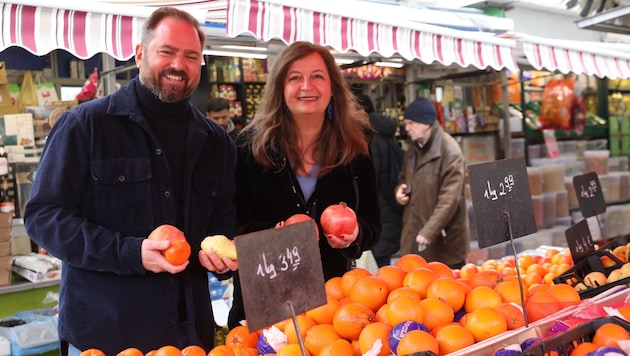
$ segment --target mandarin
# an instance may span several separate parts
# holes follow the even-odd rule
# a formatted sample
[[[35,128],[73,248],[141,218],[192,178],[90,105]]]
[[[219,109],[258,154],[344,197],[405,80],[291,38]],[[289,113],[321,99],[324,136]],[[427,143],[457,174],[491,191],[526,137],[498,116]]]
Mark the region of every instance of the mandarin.
[[[371,309],[359,303],[349,302],[339,307],[339,309],[334,313],[332,325],[334,329],[340,336],[349,340],[353,340],[358,338],[362,329],[367,325],[375,321],[375,312]]]
[[[455,352],[469,346],[473,345],[475,341],[473,334],[463,326],[455,324],[447,325],[439,329],[436,333],[435,338],[438,343],[440,355],[443,355]]]

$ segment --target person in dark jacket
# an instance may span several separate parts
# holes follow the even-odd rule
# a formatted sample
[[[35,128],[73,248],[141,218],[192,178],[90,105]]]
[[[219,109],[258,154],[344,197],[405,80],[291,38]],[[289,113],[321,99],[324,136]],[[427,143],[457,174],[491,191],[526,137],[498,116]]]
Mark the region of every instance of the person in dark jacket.
[[[236,202],[239,233],[246,233],[275,227],[294,214],[301,213],[311,216],[318,223],[323,210],[330,205],[345,202],[357,214],[358,228],[351,234],[336,236],[331,234],[324,236],[320,225],[319,245],[325,280],[342,275],[351,268],[363,251],[371,249],[379,238],[380,222],[374,166],[369,154],[368,136],[369,128],[368,116],[360,107],[348,87],[332,55],[325,47],[305,42],[295,42],[284,49],[273,64],[261,104],[254,119],[237,138],[237,189]],[[234,278],[233,304],[228,319],[228,327],[233,328],[246,318],[240,286],[239,273]]]
[[[380,210],[382,230],[378,241],[372,249],[378,267],[391,264],[391,256],[399,250],[402,225],[403,206],[396,201],[395,190],[399,180],[404,152],[401,147],[395,139],[397,127],[395,120],[372,111],[369,115],[370,124],[376,133],[373,137],[369,147],[374,162],[378,185],[378,198]]]
[[[166,345],[182,348],[191,345],[198,345],[209,351],[214,345],[214,322],[208,286],[208,271],[214,271],[218,278],[228,278],[230,274],[219,275],[217,271],[238,268],[236,263],[220,260],[214,253],[212,261],[199,247],[206,235],[221,234],[232,236],[236,233],[236,214],[234,205],[236,152],[235,145],[223,128],[208,119],[188,101],[199,83],[205,35],[196,20],[186,12],[164,6],[154,11],[144,24],[141,43],[136,48],[136,59],[139,75],[118,91],[108,96],[83,103],[65,112],[55,124],[45,145],[24,217],[27,234],[40,246],[63,261],[61,278],[58,327],[62,355],[77,355],[90,348],[98,348],[107,355],[115,355],[128,347],[135,347],[146,353]],[[169,263],[162,254],[172,243],[167,240],[150,240],[146,237],[161,224],[173,225],[183,232],[193,251],[189,260],[180,266]]]
[[[232,139],[235,139],[239,132],[239,131],[229,115],[230,103],[227,99],[221,98],[211,98],[208,102],[206,111],[206,115],[209,119],[222,126],[228,133]]]

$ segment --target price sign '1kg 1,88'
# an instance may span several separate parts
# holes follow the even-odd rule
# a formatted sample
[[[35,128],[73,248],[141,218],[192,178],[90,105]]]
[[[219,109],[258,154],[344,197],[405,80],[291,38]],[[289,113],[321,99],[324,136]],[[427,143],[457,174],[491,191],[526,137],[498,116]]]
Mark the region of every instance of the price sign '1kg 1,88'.
[[[485,163],[476,164],[468,166],[470,181],[470,186],[478,243],[480,248],[486,247],[510,240],[510,230],[514,239],[537,232],[526,166],[523,157],[518,157]]]

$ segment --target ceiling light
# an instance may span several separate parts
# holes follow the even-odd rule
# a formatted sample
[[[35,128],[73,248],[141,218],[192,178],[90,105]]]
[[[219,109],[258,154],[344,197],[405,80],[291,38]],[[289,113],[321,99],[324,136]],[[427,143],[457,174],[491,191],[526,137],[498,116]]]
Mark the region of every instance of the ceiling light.
[[[267,58],[267,54],[259,53],[255,53],[237,52],[229,51],[209,50],[203,50],[203,54],[212,56],[235,57],[252,58],[259,59],[265,59]]]
[[[231,45],[221,45],[220,48],[225,49],[231,50],[246,51],[255,51],[266,52],[268,48],[262,47],[251,46]]]
[[[376,66],[385,67],[402,68],[404,65],[404,63],[398,62],[378,62],[374,63]]]

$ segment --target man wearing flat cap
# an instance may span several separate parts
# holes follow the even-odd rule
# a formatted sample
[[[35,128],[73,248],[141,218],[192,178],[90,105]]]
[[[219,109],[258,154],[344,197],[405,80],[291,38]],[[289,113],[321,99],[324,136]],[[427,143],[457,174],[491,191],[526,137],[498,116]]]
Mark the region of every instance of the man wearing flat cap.
[[[465,160],[458,144],[436,121],[437,113],[434,105],[430,100],[420,97],[408,106],[404,114],[404,127],[410,141],[404,157],[400,180],[395,192],[396,199],[400,204],[405,206],[401,239],[400,254],[418,253],[427,260],[443,262],[453,268],[459,268],[464,265],[470,251],[469,233],[470,229],[464,193],[465,181]]]

